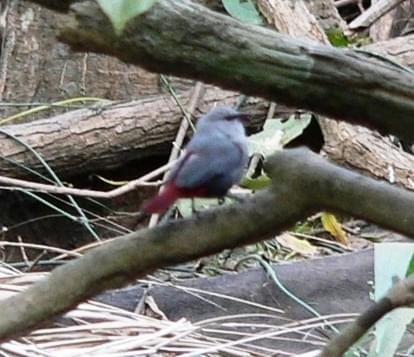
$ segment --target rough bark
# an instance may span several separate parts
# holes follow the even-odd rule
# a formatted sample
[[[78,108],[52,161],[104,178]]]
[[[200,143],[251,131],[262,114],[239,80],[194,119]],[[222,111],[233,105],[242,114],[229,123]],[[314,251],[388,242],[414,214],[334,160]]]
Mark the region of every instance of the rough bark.
[[[90,109],[83,109],[66,113],[50,118],[28,123],[0,127],[0,135],[2,143],[2,156],[7,160],[0,160],[0,175],[19,177],[27,176],[28,172],[19,165],[24,165],[33,170],[43,172],[44,168],[30,151],[5,133],[12,135],[25,142],[38,152],[58,174],[66,177],[119,167],[131,161],[169,152],[183,114],[171,95],[158,95],[126,103],[101,105]],[[205,112],[217,102],[235,104],[239,96],[236,92],[225,91],[209,86],[198,106],[198,114]],[[250,97],[243,109],[253,115],[248,127],[255,132],[262,126],[265,116],[267,105],[264,101]],[[189,98],[189,93],[184,93],[178,97],[185,108]]]
[[[412,179],[414,175],[414,159],[412,155],[404,152],[393,144],[389,139],[383,137],[377,133],[366,128],[320,117],[318,121],[321,127],[325,142],[323,150],[330,158],[346,166],[356,168],[360,171],[398,184],[414,190],[414,183]],[[314,16],[308,11],[300,10],[301,16],[300,26],[295,20],[298,16],[296,9],[306,7],[307,3],[295,2],[295,6],[289,6],[285,1],[265,0],[259,0],[259,4],[267,19],[278,29],[295,36],[304,36],[329,44],[319,24],[315,22]],[[364,50],[382,53],[388,56],[396,55],[397,59],[408,65],[414,58],[412,54],[414,48],[413,43],[414,37],[408,36],[407,38],[380,43],[365,47]],[[283,10],[283,16],[272,16],[277,13],[281,6]]]
[[[386,41],[382,41],[371,44],[363,47],[365,50],[379,53],[390,58],[390,59],[395,60],[402,64],[410,67],[414,67],[414,35],[406,35],[408,36],[397,37]]]
[[[80,302],[106,289],[118,287],[161,267],[177,264],[229,248],[252,243],[281,231],[301,219],[316,211],[323,210],[339,211],[362,218],[414,237],[414,194],[336,166],[325,161],[315,154],[303,149],[295,149],[278,153],[267,160],[266,168],[270,176],[276,178],[272,189],[261,192],[242,203],[204,212],[191,218],[164,224],[151,229],[145,229],[116,239],[57,269],[47,278],[35,284],[20,294],[2,301],[2,313],[0,317],[0,339],[4,340],[33,328],[41,322],[66,311]]]
[[[6,27],[3,50],[1,54],[0,74],[0,98],[5,102],[20,103],[17,107],[0,107],[0,119],[31,107],[29,103],[47,103],[75,97],[88,96],[112,100],[123,99],[131,100],[143,95],[160,93],[159,74],[151,73],[139,67],[126,64],[115,58],[88,52],[84,53],[75,53],[67,46],[56,40],[56,33],[54,29],[59,19],[55,13],[40,6],[18,0],[11,0],[8,6],[7,15],[4,19]],[[65,108],[53,108],[48,113],[62,112]],[[28,103],[27,107],[20,106],[23,103]],[[28,119],[34,119],[32,114]]]
[[[127,30],[117,39],[107,19],[93,3],[74,4],[75,15],[65,16],[59,24],[61,39],[78,49],[86,48],[114,55],[129,63],[140,64],[149,69],[203,80],[229,88],[240,90],[250,95],[259,95],[289,105],[312,110],[330,116],[375,127],[381,130],[409,140],[414,137],[413,122],[414,75],[410,71],[390,62],[363,52],[346,49],[338,49],[294,39],[267,29],[246,25],[186,0],[178,3],[170,0],[160,0],[145,14],[130,21]],[[349,93],[354,92],[351,106]],[[398,120],[389,120],[397,115]]]
[[[378,0],[372,4],[369,8],[362,12],[359,16],[349,23],[349,28],[353,30],[360,28],[368,27],[376,21],[394,8],[406,0]]]
[[[353,129],[345,124],[337,125],[332,121],[322,122],[326,144],[325,148],[327,153],[333,158],[339,161],[382,178],[390,179],[390,167],[394,166],[404,168],[412,167],[411,162],[411,157],[389,143],[380,142],[376,145],[376,140],[381,140],[379,136],[361,128]],[[296,16],[298,6],[302,11],[305,5],[301,2],[297,2],[294,8],[275,1],[268,1],[262,0],[258,2],[266,16],[276,27],[285,29],[289,34],[302,36],[307,35],[319,40],[326,42],[326,38],[316,21],[310,13],[305,11],[306,16],[302,19],[300,27],[292,24],[297,24],[297,21],[288,21]],[[379,45],[371,45],[366,49],[375,51],[384,50],[389,54],[394,54],[398,51],[398,57],[405,61],[412,60],[410,44],[414,41],[412,36],[399,40],[395,40],[390,43],[383,43]],[[395,181],[409,188],[413,187],[409,181],[411,170],[406,171],[397,169],[395,173]],[[354,156],[354,154],[365,147],[362,141],[368,141],[374,146],[383,147],[382,154],[375,158],[375,150],[368,150],[365,155]],[[283,18],[273,16],[276,12],[274,7],[280,8],[281,4],[285,10]],[[329,125],[344,129],[342,134],[337,130],[328,128]],[[379,171],[378,159],[385,160]],[[405,45],[402,50],[396,50],[403,41]],[[361,157],[373,159],[364,163]],[[386,144],[389,148],[390,154],[386,156]],[[351,146],[355,146],[356,150],[350,150]],[[99,150],[95,150],[95,155],[99,155]],[[400,162],[393,162],[394,159],[400,159]]]
[[[352,126],[344,122],[326,119],[319,120],[325,139],[324,151],[328,154],[330,158],[342,164],[379,178],[392,182],[410,189],[414,189],[414,183],[413,179],[414,175],[414,157],[391,142],[390,138],[383,137],[376,132],[360,126]],[[409,35],[404,37],[396,38],[388,41],[380,42],[364,47],[364,50],[372,51],[381,54],[406,65],[410,66],[414,64],[414,35]]]
[[[365,127],[355,126],[351,126],[346,123],[325,119],[319,122],[326,139],[325,141],[324,150],[330,158],[343,165],[353,168],[370,175],[405,187],[414,191],[414,160],[413,155],[409,154],[393,144],[390,139],[383,137],[376,132],[371,131]]]
[[[265,17],[268,23],[275,27],[279,32],[295,36],[304,36],[308,38],[316,40],[322,43],[329,43],[328,39],[315,17],[311,14],[305,1],[294,1],[294,2],[274,0],[259,0],[258,5],[262,13]]]
[[[402,36],[412,32],[413,28],[413,22],[412,15],[414,4],[413,0],[406,0],[390,11],[383,16],[370,27],[369,32],[370,36],[375,42],[388,40],[388,39],[397,37],[398,36]],[[379,0],[373,0],[372,3],[375,4]]]
[[[333,0],[314,0],[306,3],[311,13],[315,16],[321,26],[325,31],[329,31],[333,29],[339,29],[342,33],[347,29],[347,25],[340,15],[337,9]]]

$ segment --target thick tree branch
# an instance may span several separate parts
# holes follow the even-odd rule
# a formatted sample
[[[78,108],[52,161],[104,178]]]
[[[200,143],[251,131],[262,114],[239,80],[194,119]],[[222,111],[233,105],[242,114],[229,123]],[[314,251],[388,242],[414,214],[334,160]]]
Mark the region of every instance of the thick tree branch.
[[[303,149],[296,149],[278,153],[268,160],[266,166],[274,182],[272,189],[260,193],[243,203],[208,211],[189,219],[172,222],[150,229],[145,229],[119,238],[92,251],[81,258],[56,269],[48,278],[34,285],[24,292],[1,302],[2,310],[0,317],[0,339],[4,340],[33,328],[41,322],[66,311],[82,301],[107,289],[118,287],[161,267],[176,264],[238,246],[255,242],[283,230],[314,212],[323,209],[335,210],[366,219],[414,237],[414,193],[409,192],[338,167]],[[386,214],[391,210],[394,214]]]
[[[64,15],[60,23],[60,39],[78,49],[85,49],[114,55],[126,62],[138,64],[155,71],[195,78],[229,88],[240,90],[247,94],[258,95],[289,105],[312,110],[329,116],[362,124],[408,139],[414,139],[414,76],[412,72],[392,62],[361,51],[334,48],[292,38],[264,28],[243,24],[227,16],[213,12],[188,0],[178,2],[171,0],[159,0],[149,12],[130,21],[126,30],[120,37],[116,37],[109,22],[95,3],[88,2],[73,4],[73,15]],[[352,90],[352,104],[349,94]]]

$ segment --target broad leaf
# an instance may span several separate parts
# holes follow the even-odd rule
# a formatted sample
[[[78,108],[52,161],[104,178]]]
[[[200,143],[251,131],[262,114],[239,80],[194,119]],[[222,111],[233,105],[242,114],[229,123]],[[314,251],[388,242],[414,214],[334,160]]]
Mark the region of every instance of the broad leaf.
[[[381,243],[375,245],[375,299],[378,300],[384,296],[393,284],[395,277],[403,279],[406,275],[408,265],[414,252],[414,244],[406,243]],[[414,317],[414,309],[410,308],[401,308],[395,310],[388,314],[377,323],[376,328],[376,348],[370,351],[370,356],[381,357],[385,357],[394,356],[400,342],[406,329],[406,325],[411,322]]]
[[[252,154],[257,153],[261,154],[265,157],[275,152],[302,134],[306,127],[310,124],[312,117],[310,114],[302,114],[298,116],[294,115],[290,116],[288,120],[282,122],[280,119],[267,119],[262,131],[249,137],[249,152]]]
[[[251,0],[222,0],[222,3],[226,11],[233,17],[245,23],[251,23],[249,24],[259,25],[263,24],[263,20],[255,5],[255,3]]]
[[[291,117],[287,121],[283,123],[283,130],[282,145],[284,146],[301,135],[306,128],[310,123],[312,119],[312,114],[305,113],[298,116],[296,115],[289,116]]]
[[[283,234],[277,237],[276,238],[277,242],[283,246],[290,249],[294,252],[304,256],[311,256],[317,253],[317,248],[310,243],[306,240],[297,238],[292,235],[288,233],[283,233]]]
[[[116,34],[120,35],[125,27],[128,21],[134,17],[139,15],[147,11],[154,5],[157,0],[96,0],[102,10],[108,17],[112,23]]]
[[[414,254],[411,258],[407,268],[406,274],[406,278],[407,277],[412,274],[414,273]]]
[[[267,175],[263,174],[262,175],[256,178],[250,178],[245,176],[242,180],[240,184],[241,187],[256,191],[256,190],[260,190],[268,187],[271,185],[272,181]]]

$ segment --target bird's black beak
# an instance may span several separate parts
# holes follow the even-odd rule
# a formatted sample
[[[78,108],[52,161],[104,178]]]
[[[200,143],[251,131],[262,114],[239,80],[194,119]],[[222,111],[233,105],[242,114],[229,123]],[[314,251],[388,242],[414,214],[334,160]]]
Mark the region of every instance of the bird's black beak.
[[[246,113],[238,113],[236,114],[230,114],[225,117],[225,119],[230,121],[231,120],[238,120],[242,122],[243,123],[247,123],[250,117],[250,115]]]

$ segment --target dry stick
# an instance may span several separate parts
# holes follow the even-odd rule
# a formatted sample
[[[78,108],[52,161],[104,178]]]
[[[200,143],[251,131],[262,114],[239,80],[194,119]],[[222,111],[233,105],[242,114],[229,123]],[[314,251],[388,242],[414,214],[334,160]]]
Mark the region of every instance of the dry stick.
[[[335,7],[341,7],[351,4],[356,4],[361,0],[338,0],[334,2]]]
[[[191,119],[187,117],[187,113],[183,113],[183,117],[174,142],[172,148],[168,162],[169,163],[176,162],[178,158],[179,154],[185,138],[185,136],[190,125],[190,121]],[[197,106],[204,93],[204,86],[202,82],[196,82],[189,104],[188,109],[188,115],[194,115]],[[159,214],[152,214],[149,223],[149,227],[154,227],[158,222],[159,218]],[[168,171],[166,171],[163,177],[163,181],[165,181],[168,175]],[[161,186],[160,191],[164,188]]]
[[[282,231],[301,219],[321,210],[340,211],[375,223],[414,237],[414,192],[410,192],[350,171],[330,163],[306,149],[294,149],[280,152],[268,158],[265,167],[270,176],[274,178],[274,184],[270,190],[264,190],[245,202],[205,211],[194,217],[159,225],[151,229],[144,229],[118,238],[87,253],[82,257],[57,268],[46,278],[36,283],[23,292],[1,301],[2,311],[0,315],[0,339],[5,340],[34,328],[39,324],[66,311],[83,301],[105,290],[120,287],[159,268],[185,262],[230,248],[253,243]]]
[[[67,187],[61,187],[18,179],[11,178],[3,176],[0,176],[0,184],[22,188],[24,188],[35,191],[57,194],[67,194],[84,197],[111,199],[120,196],[139,187],[159,185],[159,182],[147,182],[150,180],[166,172],[176,161],[173,161],[156,169],[149,173],[120,187],[110,191],[101,191],[85,189],[79,189]],[[14,187],[9,187],[11,191]]]
[[[189,0],[176,1],[170,0],[158,0],[152,8],[142,16],[131,19],[126,30],[120,36],[116,36],[110,23],[97,5],[92,2],[77,2],[72,6],[70,14],[64,16],[58,25],[59,39],[70,44],[77,50],[87,50],[111,54],[126,62],[140,65],[151,70],[195,79],[240,91],[247,95],[263,97],[286,105],[314,111],[327,116],[373,127],[385,133],[389,133],[408,140],[413,139],[414,109],[414,74],[376,56],[347,49],[340,49],[290,37],[262,27],[243,24],[236,20],[205,8]],[[184,29],[187,34],[185,43],[172,29]],[[352,88],[353,92],[351,111],[349,93]],[[388,120],[389,117],[398,117],[398,120]],[[229,70],[229,64],[238,63]],[[200,27],[201,16],[204,22]]]
[[[409,277],[400,281],[392,287],[386,295],[359,316],[353,323],[343,330],[341,334],[337,336],[326,345],[321,354],[322,357],[340,357],[380,319],[389,312],[397,308],[407,306],[414,303],[414,276]]]
[[[405,0],[379,0],[379,1],[370,6],[367,10],[363,12],[349,24],[349,29],[356,29],[360,27],[368,27],[380,18],[397,6]]]

